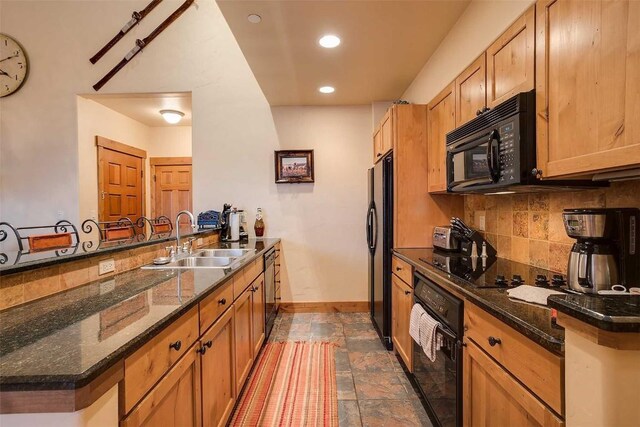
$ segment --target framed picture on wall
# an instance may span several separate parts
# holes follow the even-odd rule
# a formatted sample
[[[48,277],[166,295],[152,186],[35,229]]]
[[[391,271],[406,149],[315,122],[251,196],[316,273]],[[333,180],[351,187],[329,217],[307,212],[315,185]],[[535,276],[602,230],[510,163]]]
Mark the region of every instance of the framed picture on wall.
[[[288,150],[286,151],[275,151],[275,183],[314,183],[314,163],[313,150]]]

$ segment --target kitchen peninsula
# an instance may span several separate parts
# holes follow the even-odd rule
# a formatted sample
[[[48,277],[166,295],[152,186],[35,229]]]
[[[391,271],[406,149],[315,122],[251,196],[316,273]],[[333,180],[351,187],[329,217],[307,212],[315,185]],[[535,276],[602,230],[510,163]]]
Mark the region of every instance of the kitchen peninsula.
[[[192,377],[191,407],[186,404],[175,416],[196,415],[195,405],[212,408],[224,404],[229,407],[217,417],[227,417],[264,340],[264,301],[262,295],[264,282],[262,257],[270,248],[279,247],[279,238],[239,243],[213,243],[203,248],[234,248],[250,250],[251,254],[227,269],[136,269],[11,309],[0,312],[0,373],[0,411],[10,420],[27,425],[38,424],[38,413],[60,413],[47,415],[66,425],[83,425],[83,413],[100,411],[97,425],[117,424],[120,419],[126,425],[144,425],[164,410],[147,406],[151,401],[175,392],[174,388],[186,381],[185,375],[215,370],[219,382],[227,375],[229,390],[208,391],[200,404],[200,375]],[[226,402],[219,400],[220,393],[227,398]],[[181,391],[180,399],[188,399]],[[225,372],[220,363],[227,363]]]

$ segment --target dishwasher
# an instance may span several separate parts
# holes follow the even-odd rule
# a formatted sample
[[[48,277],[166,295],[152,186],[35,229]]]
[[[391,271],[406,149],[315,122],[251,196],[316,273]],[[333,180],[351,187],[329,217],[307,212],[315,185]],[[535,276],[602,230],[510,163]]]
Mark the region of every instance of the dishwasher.
[[[275,257],[276,253],[274,248],[272,248],[266,252],[264,256],[265,274],[265,302],[266,324],[265,331],[267,339],[268,338],[273,327],[275,319],[277,315],[278,307],[276,296],[275,265]]]

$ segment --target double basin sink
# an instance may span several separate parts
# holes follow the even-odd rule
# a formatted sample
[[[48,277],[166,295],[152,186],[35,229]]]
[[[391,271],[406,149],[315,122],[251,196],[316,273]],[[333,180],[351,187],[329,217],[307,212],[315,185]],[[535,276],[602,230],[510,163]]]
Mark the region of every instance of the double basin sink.
[[[248,257],[255,253],[255,249],[206,249],[199,250],[185,257],[176,259],[166,264],[158,265],[152,264],[141,267],[144,269],[183,269],[206,268],[228,268],[241,259]]]

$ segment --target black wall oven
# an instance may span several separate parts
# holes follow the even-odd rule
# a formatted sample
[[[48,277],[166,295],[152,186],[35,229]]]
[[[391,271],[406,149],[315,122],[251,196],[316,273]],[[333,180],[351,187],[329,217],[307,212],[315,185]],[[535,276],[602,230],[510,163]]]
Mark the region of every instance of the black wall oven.
[[[450,427],[457,427],[462,425],[462,348],[463,326],[463,301],[449,293],[419,273],[415,273],[414,280],[415,287],[414,302],[421,305],[429,315],[440,322],[441,326],[437,331],[442,337],[442,347],[437,351],[435,361],[431,362],[417,343],[413,342],[414,379],[420,390],[426,404],[426,409],[435,426]]]

